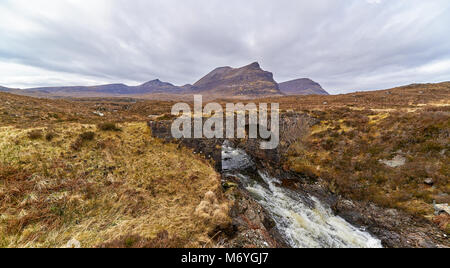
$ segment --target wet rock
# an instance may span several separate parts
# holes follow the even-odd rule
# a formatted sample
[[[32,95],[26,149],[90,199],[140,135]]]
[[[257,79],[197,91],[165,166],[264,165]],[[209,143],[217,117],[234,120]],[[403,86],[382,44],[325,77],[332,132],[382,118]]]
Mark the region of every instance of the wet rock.
[[[340,216],[352,224],[366,229],[381,240],[384,246],[390,248],[433,248],[437,247],[441,248],[450,247],[449,241],[445,238],[445,234],[431,222],[423,218],[414,217],[404,212],[394,209],[387,209],[381,208],[371,203],[354,201],[350,202],[340,197],[332,207],[339,217]]]
[[[401,237],[398,233],[381,228],[373,226],[372,226],[367,229],[371,232],[371,233],[376,234],[378,238],[382,241],[384,247],[389,248],[399,248],[402,243],[403,239]]]
[[[264,248],[274,248],[287,247],[287,245],[278,231],[275,226],[275,222],[271,218],[266,210],[260,205],[243,189],[238,187],[227,192],[226,194],[230,200],[234,200],[234,204],[230,212],[233,222],[232,224],[236,230],[235,237],[231,237],[226,243],[226,247],[237,248],[247,248],[251,247]]]

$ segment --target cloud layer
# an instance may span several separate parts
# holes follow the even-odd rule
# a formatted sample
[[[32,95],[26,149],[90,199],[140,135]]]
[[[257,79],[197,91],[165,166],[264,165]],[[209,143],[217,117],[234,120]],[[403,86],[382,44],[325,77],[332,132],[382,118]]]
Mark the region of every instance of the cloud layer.
[[[264,69],[273,71],[278,82],[303,77],[309,77],[319,82],[332,93],[343,93],[358,90],[378,89],[412,83],[445,81],[450,80],[450,36],[447,31],[450,24],[450,2],[446,0],[365,0],[280,0],[276,1],[268,0],[166,0],[162,1],[134,0],[99,0],[91,1],[69,0],[3,0],[0,4],[0,85],[18,87],[73,85],[90,85],[102,83],[121,82],[133,85],[157,78],[180,85],[192,83],[214,68],[220,66],[241,66],[258,60]]]

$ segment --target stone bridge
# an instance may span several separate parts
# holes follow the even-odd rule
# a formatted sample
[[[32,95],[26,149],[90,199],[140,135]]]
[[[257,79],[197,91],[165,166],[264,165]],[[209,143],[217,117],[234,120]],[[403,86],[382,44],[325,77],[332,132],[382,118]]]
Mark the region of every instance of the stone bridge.
[[[187,138],[176,139],[172,137],[171,128],[173,120],[152,120],[147,123],[151,129],[153,137],[163,139],[168,142],[174,142],[192,149],[197,153],[204,155],[208,159],[213,159],[215,163],[215,167],[218,171],[222,171],[222,146],[225,140],[232,142],[235,146],[244,150],[255,159],[275,167],[279,167],[283,161],[283,159],[290,145],[308,133],[310,127],[318,122],[307,114],[290,112],[292,113],[282,113],[280,116],[280,143],[277,149],[269,150],[264,150],[260,148],[260,143],[265,140],[259,139],[251,139],[247,137],[243,139],[221,139],[215,138],[211,139],[203,138],[199,139]],[[247,133],[250,126],[247,123],[246,128]],[[207,119],[204,117],[203,122]],[[192,130],[194,129],[192,125]]]

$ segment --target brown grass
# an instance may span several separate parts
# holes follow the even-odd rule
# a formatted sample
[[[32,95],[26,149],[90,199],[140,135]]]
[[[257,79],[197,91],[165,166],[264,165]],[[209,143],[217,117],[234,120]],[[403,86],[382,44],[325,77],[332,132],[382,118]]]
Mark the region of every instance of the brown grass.
[[[152,116],[168,115],[174,102],[132,100],[128,99],[98,99],[47,100],[0,93],[0,247],[64,247],[69,240],[76,239],[85,247],[201,247],[213,245],[210,236],[217,229],[229,224],[228,203],[222,196],[219,178],[209,162],[192,154],[190,150],[164,143],[151,137],[145,123]],[[434,198],[447,203],[450,192],[450,151],[449,144],[450,83],[415,85],[382,91],[357,93],[335,96],[293,96],[256,100],[256,102],[278,102],[282,111],[306,112],[320,121],[303,140],[292,144],[283,166],[287,170],[303,173],[326,184],[330,190],[354,199],[369,200],[386,207],[396,207],[418,215],[433,214],[431,203]],[[378,160],[390,160],[398,155],[405,157],[406,165],[392,169]],[[434,178],[434,188],[422,183],[425,178]],[[115,122],[112,127],[101,127],[106,122]],[[99,116],[96,111],[101,111],[104,116]]]
[[[384,207],[401,209],[416,215],[429,215],[433,214],[432,200],[436,199],[443,203],[450,203],[450,141],[450,82],[435,84],[413,85],[391,89],[371,92],[361,92],[332,96],[292,96],[260,99],[256,102],[271,103],[279,103],[282,111],[293,111],[307,113],[321,122],[312,128],[307,137],[291,145],[282,168],[306,175],[311,178],[321,178],[330,190],[353,199],[372,201]],[[406,163],[403,167],[392,168],[382,164],[379,160],[390,160],[398,155],[405,156]],[[433,188],[423,183],[428,177],[435,181]],[[229,101],[236,102],[236,100],[223,100],[222,104]]]
[[[13,128],[0,128],[0,214],[0,234],[2,247],[64,247],[67,242],[73,239],[80,241],[82,247],[120,246],[131,237],[139,237],[131,247],[145,246],[166,247],[201,247],[213,245],[209,234],[223,224],[228,222],[228,202],[223,199],[220,188],[220,179],[209,162],[193,154],[189,149],[179,149],[174,145],[161,143],[150,136],[149,131],[144,123],[129,123],[121,125],[122,132],[95,132],[95,140],[89,140],[95,130],[95,125],[71,124],[54,125],[52,129],[56,135],[52,141],[22,139],[30,131]],[[197,215],[195,212],[204,199],[205,194],[213,192],[216,197],[214,206],[219,206],[223,214],[213,213],[210,218]],[[71,144],[83,137],[88,140],[78,151],[71,150]]]
[[[183,241],[179,238],[175,236],[174,237],[170,237],[168,232],[164,230],[157,234],[154,239],[150,239],[144,238],[139,235],[129,235],[121,237],[113,241],[106,243],[100,245],[99,248],[182,248],[186,243],[186,241]]]
[[[450,176],[449,170],[450,136],[450,108],[442,108],[438,110],[422,109],[418,110],[413,113],[397,110],[390,112],[375,113],[371,110],[355,110],[348,108],[337,108],[324,111],[309,111],[312,116],[322,120],[320,124],[313,128],[309,137],[290,148],[286,168],[298,172],[325,179],[331,190],[353,199],[373,201],[381,206],[399,208],[418,215],[428,215],[433,213],[432,202],[438,195],[449,194],[448,188]],[[394,168],[384,165],[380,160],[389,160],[399,155],[406,159],[406,165]],[[423,182],[428,178],[434,178],[434,188],[428,186]]]
[[[28,138],[32,140],[34,140],[41,139],[43,135],[43,132],[40,130],[31,130],[33,131],[28,132]]]
[[[116,123],[108,122],[104,123],[99,123],[97,126],[98,129],[102,131],[119,131],[122,130],[118,127],[117,127]]]

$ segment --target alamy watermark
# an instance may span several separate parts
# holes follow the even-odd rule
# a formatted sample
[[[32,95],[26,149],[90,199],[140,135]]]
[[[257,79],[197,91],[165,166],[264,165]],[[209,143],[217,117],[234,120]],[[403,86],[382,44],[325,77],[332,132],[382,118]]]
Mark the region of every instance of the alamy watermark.
[[[270,119],[268,115],[268,105],[260,102],[259,107],[254,103],[245,104],[241,103],[227,103],[225,109],[218,103],[208,103],[203,108],[203,99],[201,95],[194,95],[194,111],[192,112],[191,107],[186,103],[177,103],[172,108],[172,115],[177,117],[172,124],[171,130],[173,138],[193,138],[200,139],[204,138],[211,139],[216,138],[221,139],[225,138],[230,139],[236,138],[243,139],[247,137],[250,139],[261,139],[260,148],[266,150],[275,149],[279,146],[280,136],[279,121],[280,115],[278,103],[272,103],[270,109]]]

